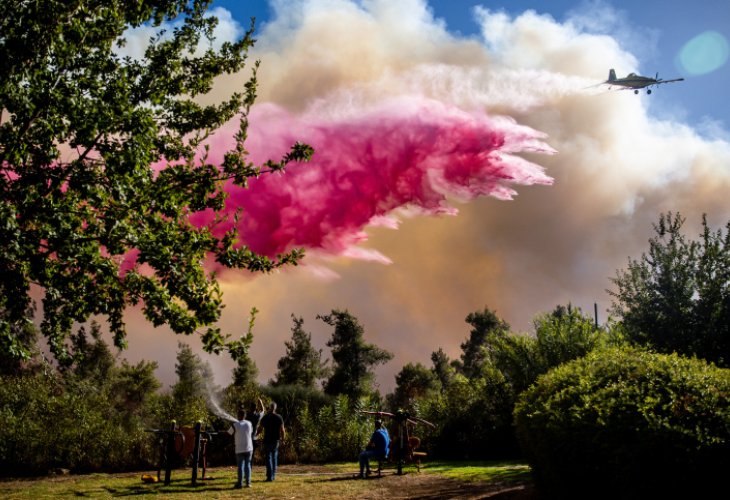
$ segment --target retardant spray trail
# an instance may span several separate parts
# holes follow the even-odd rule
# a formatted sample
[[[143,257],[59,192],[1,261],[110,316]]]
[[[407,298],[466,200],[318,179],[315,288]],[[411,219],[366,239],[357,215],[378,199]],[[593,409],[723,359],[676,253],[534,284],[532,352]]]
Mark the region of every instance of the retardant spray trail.
[[[270,174],[251,181],[248,190],[229,185],[228,213],[242,207],[245,213],[238,223],[242,241],[256,252],[270,256],[297,247],[316,249],[332,254],[386,260],[377,253],[358,252],[353,246],[364,239],[363,228],[385,217],[396,208],[407,207],[429,214],[455,213],[446,200],[450,197],[466,200],[483,195],[510,200],[515,193],[510,184],[552,184],[541,167],[511,154],[525,151],[550,153],[555,152],[542,141],[544,135],[505,118],[492,118],[482,113],[470,113],[433,101],[409,98],[387,102],[376,109],[339,119],[319,119],[311,115],[295,117],[275,105],[259,105],[250,114],[251,129],[247,146],[255,163],[280,158],[296,140],[306,142],[316,149],[311,163],[291,165],[285,173]],[[216,160],[231,144],[232,126],[220,131],[211,141],[211,160]],[[193,223],[210,224],[214,218],[210,212],[193,215]],[[228,228],[219,225],[220,232]]]

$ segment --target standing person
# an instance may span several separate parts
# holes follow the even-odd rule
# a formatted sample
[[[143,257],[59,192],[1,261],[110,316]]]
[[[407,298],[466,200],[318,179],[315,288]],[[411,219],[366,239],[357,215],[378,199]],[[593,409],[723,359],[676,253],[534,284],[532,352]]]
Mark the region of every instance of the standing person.
[[[359,456],[360,472],[358,478],[365,478],[365,473],[369,474],[371,473],[369,460],[372,458],[379,460],[383,460],[388,456],[390,439],[387,429],[382,426],[382,420],[375,420],[375,429],[366,448]]]
[[[265,408],[260,396],[258,400],[260,410],[257,411],[257,406],[255,402],[250,403],[246,418],[252,425],[253,448],[251,458],[251,462],[253,463],[256,451],[258,447],[258,441],[257,437],[259,430],[259,422],[264,414]]]
[[[252,429],[251,422],[245,420],[246,414],[244,408],[239,408],[237,416],[238,421],[233,422],[227,433],[234,436],[238,478],[237,482],[233,488],[242,488],[243,480],[245,476],[245,487],[250,488],[251,468],[251,460],[253,448],[252,443]]]
[[[285,439],[286,435],[283,418],[275,412],[277,404],[273,402],[269,406],[267,413],[262,417],[259,423],[259,432],[264,431],[263,444],[263,448],[265,456],[266,468],[266,481],[270,482],[275,480],[277,465],[278,467],[278,452],[279,442]]]

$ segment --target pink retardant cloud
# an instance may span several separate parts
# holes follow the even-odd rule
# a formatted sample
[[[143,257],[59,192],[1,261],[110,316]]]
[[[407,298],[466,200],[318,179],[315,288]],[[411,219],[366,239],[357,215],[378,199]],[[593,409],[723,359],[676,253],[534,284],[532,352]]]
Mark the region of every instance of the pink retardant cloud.
[[[259,253],[270,256],[298,247],[313,249],[327,253],[381,261],[379,254],[354,248],[366,238],[363,229],[369,224],[387,221],[389,212],[402,207],[428,214],[456,213],[447,201],[448,196],[466,200],[485,195],[509,200],[516,192],[509,185],[552,184],[552,179],[545,175],[541,167],[511,154],[526,151],[553,152],[542,140],[542,134],[504,118],[491,118],[483,113],[467,112],[439,103],[422,99],[400,99],[356,116],[335,119],[306,115],[297,117],[274,105],[259,105],[252,109],[247,147],[256,163],[280,159],[297,140],[315,147],[315,156],[308,164],[291,164],[285,172],[265,175],[251,181],[248,190],[229,185],[226,212],[242,208],[244,212],[238,223],[242,243]],[[210,140],[212,161],[219,161],[226,150],[230,149],[237,124],[235,120]],[[199,213],[192,216],[195,224],[211,224],[213,219],[212,213]]]

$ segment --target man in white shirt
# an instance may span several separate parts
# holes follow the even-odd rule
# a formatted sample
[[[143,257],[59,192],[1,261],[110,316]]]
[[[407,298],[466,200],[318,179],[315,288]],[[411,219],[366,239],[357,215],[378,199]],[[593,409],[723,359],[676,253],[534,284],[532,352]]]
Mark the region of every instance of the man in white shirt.
[[[239,408],[237,416],[239,421],[234,421],[228,431],[228,433],[234,436],[236,457],[238,474],[238,480],[233,488],[242,488],[243,480],[245,476],[246,489],[250,487],[251,467],[251,461],[253,448],[252,439],[252,423],[245,419],[246,415],[245,409]]]

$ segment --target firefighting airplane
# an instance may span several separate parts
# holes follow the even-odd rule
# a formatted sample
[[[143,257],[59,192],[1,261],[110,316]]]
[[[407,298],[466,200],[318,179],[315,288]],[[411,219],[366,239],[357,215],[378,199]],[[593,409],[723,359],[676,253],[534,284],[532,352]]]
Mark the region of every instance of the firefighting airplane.
[[[617,78],[614,69],[610,69],[608,80],[601,83],[614,87],[620,87],[620,90],[633,89],[635,94],[639,94],[639,89],[647,88],[647,94],[651,94],[652,91],[650,87],[661,84],[681,81],[685,78],[679,78],[667,80],[660,79],[657,74],[655,78],[643,76],[632,73],[623,78]]]

